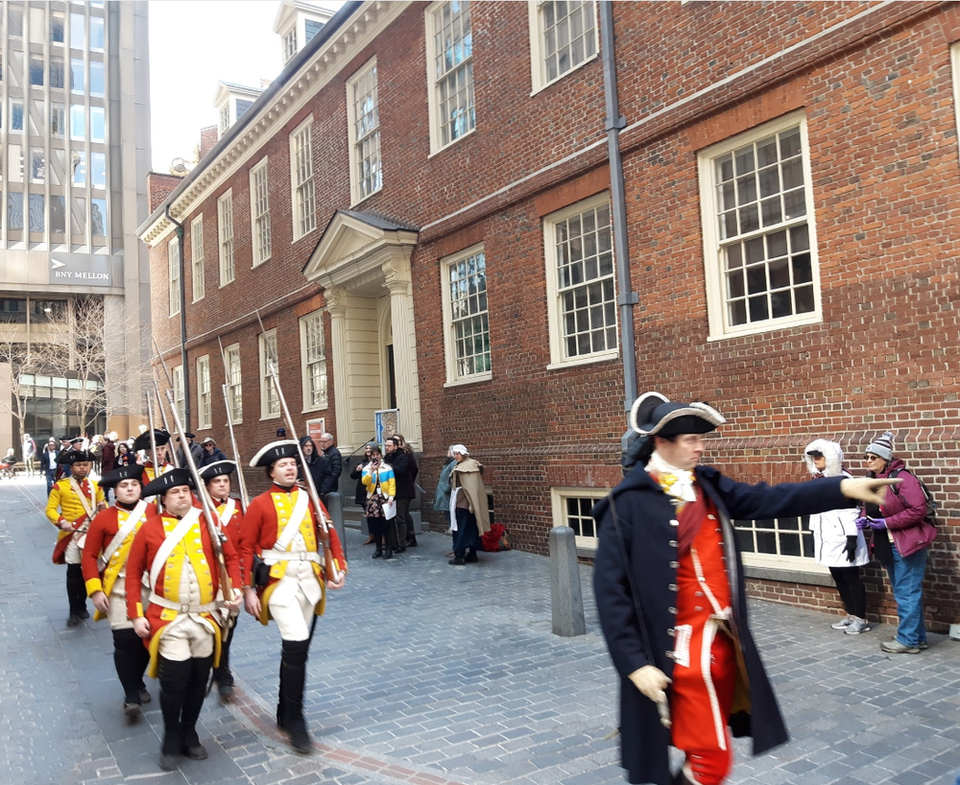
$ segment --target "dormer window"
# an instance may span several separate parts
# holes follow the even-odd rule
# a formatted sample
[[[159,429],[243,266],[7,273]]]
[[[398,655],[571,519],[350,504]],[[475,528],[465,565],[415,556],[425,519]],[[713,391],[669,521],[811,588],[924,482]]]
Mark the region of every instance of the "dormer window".
[[[281,37],[282,57],[284,65],[288,63],[319,34],[334,12],[321,6],[305,0],[282,0],[272,29]]]
[[[252,106],[262,92],[262,88],[253,88],[221,81],[218,86],[214,101],[214,106],[217,110],[219,119],[218,126],[220,138],[235,124],[239,121]]]
[[[297,41],[297,30],[295,26],[283,36],[283,60],[285,64],[290,61],[296,54],[298,50]]]

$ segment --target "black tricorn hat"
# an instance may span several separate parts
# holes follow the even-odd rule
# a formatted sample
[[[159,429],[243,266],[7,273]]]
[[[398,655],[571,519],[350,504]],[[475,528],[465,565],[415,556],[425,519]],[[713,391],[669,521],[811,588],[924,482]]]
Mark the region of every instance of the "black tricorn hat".
[[[189,470],[184,468],[174,468],[158,476],[143,488],[142,497],[162,495],[171,489],[180,486],[194,487],[194,482]]]
[[[133,444],[133,450],[135,451],[151,449],[151,439],[149,430],[148,430],[136,437]],[[170,435],[168,431],[161,429],[154,429],[154,438],[157,446],[161,446],[170,442]]]
[[[720,413],[705,403],[693,402],[688,404],[671,402],[664,396],[655,392],[648,392],[637,398],[631,409],[630,422],[631,428],[643,436],[673,436],[681,434],[698,434],[708,433],[726,422]]]
[[[234,461],[226,460],[220,460],[209,464],[198,471],[199,475],[205,483],[210,481],[217,477],[222,476],[229,475],[237,469],[237,465]]]
[[[71,464],[79,462],[91,462],[95,460],[95,456],[90,451],[84,450],[65,450],[57,457],[57,464]]]
[[[99,483],[102,488],[112,488],[119,484],[122,480],[135,479],[142,485],[143,475],[143,466],[132,462],[132,464],[121,466],[110,471],[104,474]]]
[[[297,441],[293,440],[278,440],[270,443],[264,446],[251,460],[249,466],[254,467],[262,466],[268,467],[281,458],[292,457],[299,460],[299,445]]]

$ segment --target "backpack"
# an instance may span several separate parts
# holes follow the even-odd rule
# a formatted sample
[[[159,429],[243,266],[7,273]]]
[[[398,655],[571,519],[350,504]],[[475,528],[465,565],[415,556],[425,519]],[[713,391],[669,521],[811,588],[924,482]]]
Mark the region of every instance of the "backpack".
[[[931,493],[923,481],[916,475],[908,471],[918,482],[924,495],[926,504],[926,513],[923,520],[935,527],[939,524],[936,517],[939,505],[934,499]],[[891,478],[895,478],[904,471],[899,469],[891,472],[888,476]],[[896,495],[900,496],[899,485],[893,485],[893,491]]]

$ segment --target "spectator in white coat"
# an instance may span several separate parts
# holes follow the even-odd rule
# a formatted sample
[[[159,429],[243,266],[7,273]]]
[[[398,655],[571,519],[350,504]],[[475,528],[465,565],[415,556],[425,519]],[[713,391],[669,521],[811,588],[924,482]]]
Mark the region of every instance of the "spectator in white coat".
[[[816,562],[830,570],[846,612],[846,616],[831,626],[853,636],[870,630],[866,617],[866,591],[860,575],[860,567],[869,562],[869,551],[863,535],[856,525],[858,511],[854,508],[842,508],[809,516],[809,528],[813,531]],[[842,466],[843,454],[839,444],[825,439],[817,439],[806,446],[804,458],[812,479],[823,477],[852,477]]]

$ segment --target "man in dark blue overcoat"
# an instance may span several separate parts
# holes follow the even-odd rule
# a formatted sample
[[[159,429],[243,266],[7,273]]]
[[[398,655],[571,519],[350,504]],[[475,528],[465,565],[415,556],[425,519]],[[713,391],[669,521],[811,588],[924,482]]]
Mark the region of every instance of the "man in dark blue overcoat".
[[[637,452],[638,464],[593,512],[599,524],[599,543],[595,565],[595,593],[602,628],[620,679],[621,762],[630,783],[717,785],[725,780],[732,764],[731,736],[752,736],[755,756],[787,741],[789,736],[748,625],[744,575],[732,521],[805,515],[883,498],[886,482],[865,479],[833,478],[772,486],[737,483],[711,467],[699,465],[705,445],[703,436],[725,422],[717,410],[703,403],[677,404],[652,391],[638,398],[631,411],[631,425],[645,441]],[[685,754],[684,764],[671,780],[667,750],[672,744]]]

